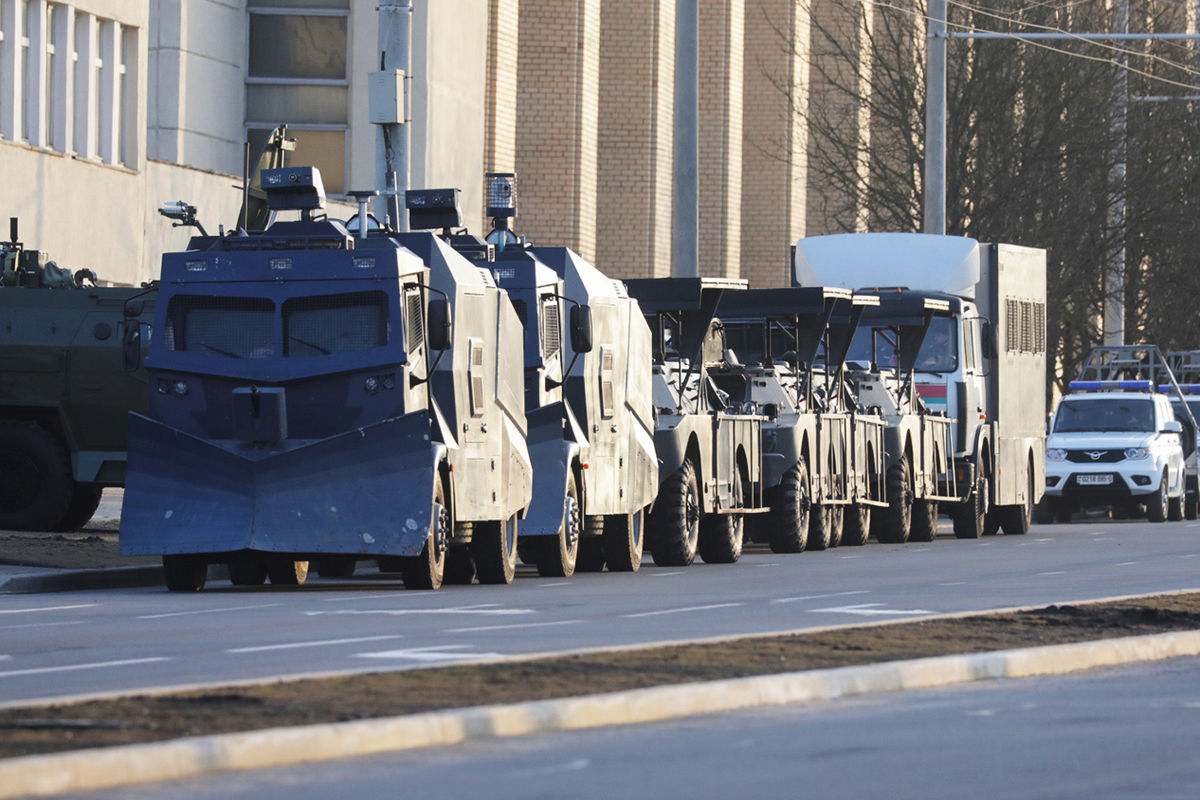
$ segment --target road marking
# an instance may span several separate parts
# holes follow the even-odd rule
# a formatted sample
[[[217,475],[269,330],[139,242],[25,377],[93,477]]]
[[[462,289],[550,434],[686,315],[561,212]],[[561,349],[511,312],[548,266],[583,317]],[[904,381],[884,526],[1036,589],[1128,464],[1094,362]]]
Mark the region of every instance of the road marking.
[[[1114,565],[1115,566],[1128,566],[1137,564],[1139,562],[1133,561],[1129,561],[1125,562],[1121,562]]]
[[[437,615],[460,614],[505,616],[535,614],[533,609],[510,609],[490,607],[470,606],[426,609],[382,609],[364,610],[350,609],[330,611],[300,611],[305,616],[341,615],[386,615],[395,616],[418,615]]]
[[[826,598],[866,594],[871,590],[854,590],[828,594],[819,594],[802,596],[778,598],[769,601],[774,604],[785,603],[818,599],[828,599]]]
[[[366,596],[353,595],[345,597],[322,598],[320,602],[333,603],[358,602],[356,601],[379,599],[395,599],[397,595],[395,592],[391,594],[370,595]]]
[[[966,585],[967,582],[959,581],[957,582],[952,582],[938,583],[937,586],[948,587]]]
[[[52,667],[32,668],[16,670],[0,671],[0,678],[17,676],[81,670],[88,669],[101,668],[160,662],[173,660],[169,657],[151,657],[145,658],[60,666]]]
[[[21,609],[10,609],[0,610],[0,614],[14,614],[64,610],[82,608],[87,608],[94,607],[94,604],[89,603],[87,604],[79,604],[29,608]]]
[[[572,584],[572,581],[559,581],[561,582],[543,583],[539,583],[535,585],[541,588],[548,588],[553,587],[568,586]]]
[[[674,576],[684,574],[680,571],[664,572],[653,571],[649,571],[645,573],[653,577],[661,577]]]
[[[326,646],[392,639],[404,637],[398,633],[393,635],[382,635],[339,639],[289,643],[227,649],[225,653],[247,653],[278,650]]]
[[[753,568],[763,568],[778,567],[782,565],[776,561],[771,563],[761,564],[750,564],[749,566]]]
[[[539,768],[511,771],[510,777],[522,779],[526,778],[547,776],[586,769],[591,765],[588,759],[578,759],[566,763]]]
[[[1036,576],[1053,576],[1067,574],[1063,571],[1049,571],[1045,572],[1036,573]]]
[[[0,626],[0,630],[12,630],[30,628],[38,628],[84,624],[84,620],[78,620],[74,621],[64,621],[52,622],[32,623],[4,626]]]
[[[840,555],[839,558],[846,560],[862,558],[862,555]]]
[[[1192,554],[1186,554],[1178,556],[1176,557],[1179,558],[1194,558],[1200,556],[1200,554],[1190,553]]]
[[[420,661],[459,660],[482,658],[499,658],[503,656],[498,653],[463,653],[445,652],[451,650],[469,649],[470,645],[446,645],[438,646],[355,654],[354,657],[375,658],[391,658],[408,659]]]
[[[735,602],[731,603],[724,603],[662,610],[622,615],[626,618],[637,618],[707,610],[722,608],[742,606],[742,602]]]
[[[911,547],[906,549],[906,552],[914,553],[925,552],[929,550],[929,547],[923,547],[911,548]]]
[[[465,627],[445,630],[444,633],[462,633],[499,630],[512,629],[523,629],[565,625],[582,623],[582,620],[567,620],[563,621],[536,623],[515,624],[488,626]]]
[[[0,661],[10,660],[11,659],[11,655],[1,654],[0,655]]]
[[[979,709],[966,712],[964,714],[968,716],[985,717],[991,717],[995,716],[995,710],[991,709]]]
[[[1055,540],[1051,538],[1050,538],[1038,538],[1033,540],[1036,542],[1050,542]]]
[[[136,618],[141,619],[156,619],[190,615],[196,615],[231,612],[236,611],[255,610],[283,605],[280,603],[271,603],[258,605],[230,607],[210,609],[205,609],[157,614],[151,615],[143,615]]]
[[[915,609],[904,610],[898,609],[887,609],[879,608],[884,603],[869,603],[856,605],[818,609],[809,609],[810,613],[842,613],[865,616],[884,615],[921,615],[935,613],[927,610]]]

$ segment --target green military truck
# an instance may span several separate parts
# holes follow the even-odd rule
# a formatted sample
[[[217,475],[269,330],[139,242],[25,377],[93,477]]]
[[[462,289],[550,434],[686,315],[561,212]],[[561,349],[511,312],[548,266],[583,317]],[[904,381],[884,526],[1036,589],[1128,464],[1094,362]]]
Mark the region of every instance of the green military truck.
[[[72,273],[57,267],[44,252],[25,248],[18,238],[17,219],[10,220],[10,241],[0,243],[3,276],[0,282],[0,530],[71,531],[80,529],[96,512],[103,488],[123,486],[126,469],[125,445],[128,411],[147,408],[147,386],[143,372],[125,372],[122,359],[123,308],[127,300],[145,290],[137,288],[101,288],[90,269]]]

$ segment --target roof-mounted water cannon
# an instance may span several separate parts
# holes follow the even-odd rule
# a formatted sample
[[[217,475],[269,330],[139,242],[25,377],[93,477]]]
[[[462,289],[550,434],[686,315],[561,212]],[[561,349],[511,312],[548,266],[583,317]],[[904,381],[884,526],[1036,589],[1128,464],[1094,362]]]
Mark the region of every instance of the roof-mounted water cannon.
[[[507,172],[490,172],[485,174],[487,186],[487,204],[486,213],[492,220],[493,230],[486,236],[486,241],[501,251],[509,244],[517,244],[520,240],[510,229],[510,220],[515,219],[517,212],[517,190],[515,173]]]
[[[261,174],[262,187],[267,196],[268,209],[272,211],[297,210],[301,212],[303,221],[312,221],[312,211],[324,209],[326,204],[326,198],[320,173],[316,167],[306,166],[263,170]]]
[[[196,207],[184,201],[172,201],[164,204],[159,210],[159,214],[174,221],[171,227],[193,227],[197,229],[201,236],[208,236],[207,232],[198,220]]]
[[[462,215],[460,205],[460,190],[456,188],[442,189],[407,190],[405,202],[409,215],[409,227],[414,230],[427,230],[441,228],[444,236],[449,237],[453,227],[461,227]]]

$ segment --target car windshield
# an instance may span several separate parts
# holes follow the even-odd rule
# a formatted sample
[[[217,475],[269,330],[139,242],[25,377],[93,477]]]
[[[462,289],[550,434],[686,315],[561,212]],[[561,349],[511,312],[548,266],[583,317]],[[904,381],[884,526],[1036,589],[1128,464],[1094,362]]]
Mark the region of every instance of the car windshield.
[[[958,347],[955,333],[957,320],[946,317],[934,317],[923,342],[915,366],[916,371],[940,373],[956,371],[958,365]],[[871,363],[872,349],[872,328],[860,327],[855,333],[846,361],[865,365]],[[895,350],[885,336],[881,335],[874,339],[879,368],[893,368],[896,364]]]
[[[1101,398],[1089,399],[1062,400],[1055,418],[1053,433],[1106,431],[1151,432],[1155,431],[1153,402],[1149,399]]]

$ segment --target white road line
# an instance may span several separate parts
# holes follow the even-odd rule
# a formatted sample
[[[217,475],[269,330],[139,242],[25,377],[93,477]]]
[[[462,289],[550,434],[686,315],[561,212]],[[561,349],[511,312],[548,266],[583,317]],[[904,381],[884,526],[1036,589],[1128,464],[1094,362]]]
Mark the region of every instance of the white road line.
[[[471,645],[446,645],[440,646],[416,648],[355,654],[354,657],[375,658],[399,658],[420,661],[459,660],[489,658],[501,658],[502,654],[492,652],[484,653],[454,653],[445,651],[467,649]]]
[[[1055,540],[1051,538],[1050,538],[1038,538],[1033,540],[1036,542],[1050,542]]]
[[[537,623],[468,627],[449,629],[442,632],[447,633],[462,633],[488,631],[511,629],[523,629],[578,624],[583,620],[566,620],[562,621]]]
[[[809,609],[810,613],[842,613],[865,616],[886,615],[922,615],[935,613],[929,610],[915,609],[908,610],[879,608],[883,603],[862,604],[818,609]]]
[[[509,777],[520,779],[547,776],[587,769],[590,765],[589,760],[581,758],[570,762],[538,768],[512,771]]]
[[[15,614],[64,610],[82,608],[90,608],[95,607],[95,604],[89,603],[87,604],[79,604],[29,608],[21,609],[8,609],[0,610],[0,614]]]
[[[727,603],[669,609],[631,614],[622,615],[626,618],[637,618],[689,612],[741,606],[745,604],[739,602]]]
[[[32,623],[4,626],[0,626],[0,630],[11,630],[31,628],[39,628],[74,625],[84,624],[84,620],[76,620],[74,621],[66,621],[50,622]]]
[[[0,671],[0,678],[18,676],[101,668],[133,665],[138,664],[160,662],[173,660],[169,657],[151,657],[145,658],[81,664],[4,671]]]
[[[763,568],[778,567],[782,564],[775,562],[770,563],[762,564],[750,564],[749,566],[753,568]]]
[[[383,635],[327,640],[322,640],[247,647],[228,649],[224,652],[233,654],[314,647],[327,646],[402,638],[402,634]]]
[[[1185,554],[1177,556],[1177,558],[1197,558],[1200,554],[1190,553],[1192,554]]]
[[[861,555],[841,555],[838,557],[844,560],[857,559],[864,557]]]
[[[486,608],[475,606],[438,608],[430,609],[349,609],[326,611],[301,611],[301,615],[310,616],[339,615],[388,615],[392,616],[465,614],[472,615],[501,616],[523,615],[537,613],[532,609],[520,609]]]
[[[573,583],[570,581],[562,581],[558,582],[546,583],[541,583],[535,584],[540,588],[545,588],[565,586],[571,585]]]
[[[774,604],[786,603],[818,599],[828,599],[826,598],[866,594],[871,590],[855,590],[842,592],[791,597],[777,598],[769,601]]]
[[[967,583],[962,581],[952,582],[938,583],[937,586],[947,587],[951,587],[964,585]]]
[[[12,656],[4,654],[0,654],[0,661],[9,660],[10,660]]]
[[[653,577],[661,577],[674,576],[684,574],[680,571],[663,572],[653,571],[648,571],[646,574]]]
[[[1114,565],[1115,566],[1128,566],[1137,564],[1139,562],[1133,561],[1129,561],[1125,562],[1121,562]]]
[[[1041,572],[1036,574],[1036,576],[1053,576],[1067,574],[1063,571],[1048,571],[1046,572]]]
[[[236,611],[255,610],[265,608],[274,607],[282,605],[281,603],[271,603],[258,605],[205,609],[166,613],[150,615],[140,615],[137,619],[156,619],[192,615],[223,613]]]

